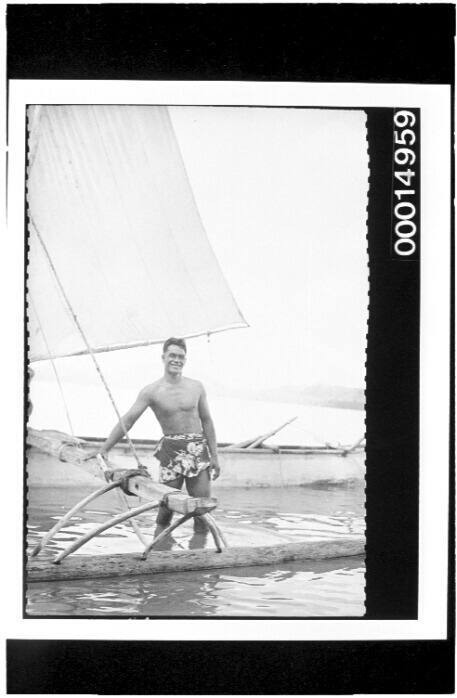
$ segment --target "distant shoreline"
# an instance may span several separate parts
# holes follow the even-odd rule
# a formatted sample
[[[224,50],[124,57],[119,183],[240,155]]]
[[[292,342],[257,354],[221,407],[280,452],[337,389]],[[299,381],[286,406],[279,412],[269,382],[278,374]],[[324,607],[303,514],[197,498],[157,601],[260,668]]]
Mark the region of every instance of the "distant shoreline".
[[[365,407],[365,398],[363,389],[359,388],[348,388],[340,386],[322,386],[319,385],[302,388],[298,388],[294,386],[286,386],[259,391],[235,391],[234,394],[237,398],[246,398],[252,400],[272,402],[314,407],[327,407],[331,408],[363,411]]]
[[[359,401],[349,401],[345,400],[337,401],[333,400],[335,401],[315,402],[310,401],[302,404],[306,406],[329,407],[343,409],[363,411],[365,407],[364,403]]]

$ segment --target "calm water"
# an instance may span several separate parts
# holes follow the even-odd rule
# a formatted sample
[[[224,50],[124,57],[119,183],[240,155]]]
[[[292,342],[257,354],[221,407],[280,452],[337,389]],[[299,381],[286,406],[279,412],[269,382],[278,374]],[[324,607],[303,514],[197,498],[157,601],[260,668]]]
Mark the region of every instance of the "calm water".
[[[198,616],[202,617],[281,616],[360,616],[364,614],[364,560],[360,557],[347,557],[333,560],[288,562],[274,567],[268,566],[158,574],[152,577],[130,577],[84,581],[33,583],[27,588],[27,614],[35,616],[86,616],[155,617]],[[364,492],[361,487],[323,489],[296,487],[292,488],[244,489],[239,488],[214,490],[220,502],[215,516],[231,545],[261,544],[317,537],[324,530],[336,535],[363,530]],[[89,491],[81,488],[36,488],[29,492],[29,543],[33,545],[41,534],[48,530],[62,514]],[[41,555],[50,559],[78,535],[121,509],[115,493],[109,493],[72,520]],[[140,551],[139,542],[128,525],[122,525],[105,533],[81,549],[81,554],[96,554]],[[192,525],[188,524],[178,528],[172,545],[173,549],[200,547],[206,543],[193,535]],[[154,518],[146,514],[138,520],[144,533],[152,533]]]

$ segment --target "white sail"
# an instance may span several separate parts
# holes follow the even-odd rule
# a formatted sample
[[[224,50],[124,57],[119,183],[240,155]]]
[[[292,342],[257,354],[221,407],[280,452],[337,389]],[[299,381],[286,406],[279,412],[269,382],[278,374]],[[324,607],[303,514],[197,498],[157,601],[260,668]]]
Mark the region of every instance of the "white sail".
[[[27,201],[29,224],[28,308],[30,360],[87,353],[87,348],[74,322],[51,268],[51,262],[91,347],[96,352],[160,342],[170,336],[188,337],[247,325],[236,304],[205,234],[166,107],[164,106],[29,106]],[[45,245],[47,253],[38,239],[40,235]]]

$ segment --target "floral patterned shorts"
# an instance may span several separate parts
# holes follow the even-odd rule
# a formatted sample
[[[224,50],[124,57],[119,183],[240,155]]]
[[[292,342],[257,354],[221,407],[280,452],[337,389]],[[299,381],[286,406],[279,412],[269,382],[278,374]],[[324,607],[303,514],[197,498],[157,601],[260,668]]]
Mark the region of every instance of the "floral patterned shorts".
[[[164,436],[159,443],[153,455],[160,461],[160,483],[166,483],[176,479],[181,476],[188,477],[195,477],[202,471],[209,467],[211,459],[207,441],[205,437],[201,434],[176,434]]]

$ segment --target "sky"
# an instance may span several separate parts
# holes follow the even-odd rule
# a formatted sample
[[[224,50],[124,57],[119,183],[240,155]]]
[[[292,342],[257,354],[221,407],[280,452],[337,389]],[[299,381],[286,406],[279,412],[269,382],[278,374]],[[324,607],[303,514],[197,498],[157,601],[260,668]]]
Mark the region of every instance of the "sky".
[[[206,337],[189,340],[187,374],[204,381],[215,398],[226,398],[234,389],[254,391],[277,386],[338,385],[363,388],[368,297],[366,218],[369,173],[364,111],[347,110],[173,107],[170,114],[203,225],[237,303],[250,327],[214,334],[208,343]],[[162,369],[159,346],[98,355],[101,364],[124,412],[145,384],[159,378]],[[98,405],[98,378],[87,356],[60,359],[56,363],[76,425],[86,423],[87,390]],[[35,407],[32,426],[62,428],[62,403],[50,363],[34,363],[35,377],[32,393]],[[108,418],[93,415],[94,431],[105,429]],[[104,398],[100,398],[98,413],[105,409]]]

